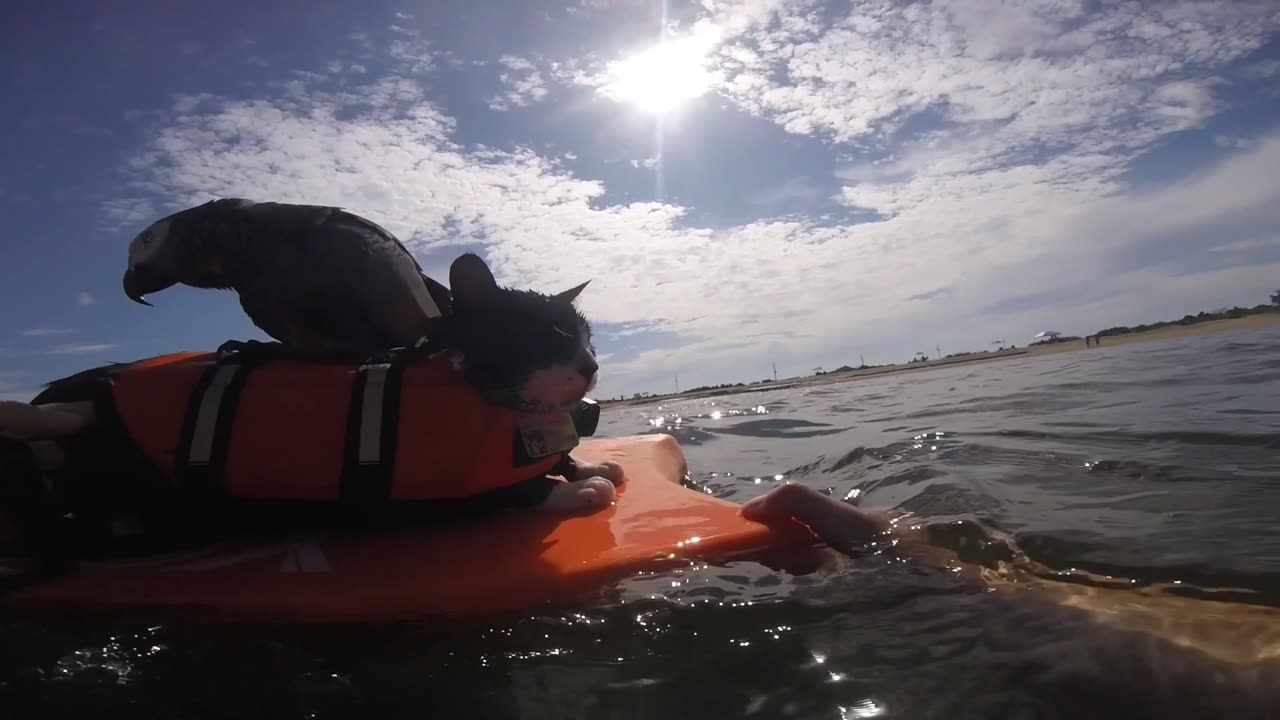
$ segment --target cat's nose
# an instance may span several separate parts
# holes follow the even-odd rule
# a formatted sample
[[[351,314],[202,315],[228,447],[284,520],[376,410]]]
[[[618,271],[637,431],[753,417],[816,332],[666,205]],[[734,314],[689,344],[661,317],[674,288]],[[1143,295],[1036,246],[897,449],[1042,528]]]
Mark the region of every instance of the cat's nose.
[[[588,356],[582,359],[579,363],[577,367],[578,372],[585,378],[590,379],[599,369],[598,364],[593,357]]]

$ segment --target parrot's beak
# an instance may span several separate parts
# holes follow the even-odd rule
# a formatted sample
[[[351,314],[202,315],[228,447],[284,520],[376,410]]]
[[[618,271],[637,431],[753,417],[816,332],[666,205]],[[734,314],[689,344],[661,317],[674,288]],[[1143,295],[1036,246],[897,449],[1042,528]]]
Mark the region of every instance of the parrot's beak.
[[[143,305],[152,306],[145,298],[147,294],[165,289],[175,283],[152,271],[144,265],[135,267],[131,267],[125,272],[122,282],[124,293],[133,301]]]

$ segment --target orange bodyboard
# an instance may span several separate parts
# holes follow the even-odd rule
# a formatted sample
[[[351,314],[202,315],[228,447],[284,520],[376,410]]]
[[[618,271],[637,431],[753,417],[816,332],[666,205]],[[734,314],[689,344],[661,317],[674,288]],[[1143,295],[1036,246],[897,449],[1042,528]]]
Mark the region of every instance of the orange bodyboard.
[[[742,518],[739,505],[682,486],[686,463],[678,443],[669,435],[647,435],[610,439],[587,439],[573,454],[588,463],[614,459],[622,465],[626,479],[613,506],[589,515],[562,517],[531,511],[442,526],[357,534],[345,533],[266,542],[238,539],[195,551],[116,562],[83,563],[70,573],[5,595],[0,602],[30,606],[70,605],[105,608],[168,607],[241,617],[255,616],[298,621],[388,620],[435,615],[455,616],[520,610],[593,591],[638,570],[658,569],[668,563],[691,558],[716,559],[787,544],[812,544],[812,536],[799,524],[771,527]]]

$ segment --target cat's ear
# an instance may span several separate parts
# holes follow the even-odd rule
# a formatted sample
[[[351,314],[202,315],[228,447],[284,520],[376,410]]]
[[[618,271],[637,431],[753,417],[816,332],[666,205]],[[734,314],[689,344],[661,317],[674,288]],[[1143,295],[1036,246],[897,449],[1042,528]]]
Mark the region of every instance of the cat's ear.
[[[557,294],[553,296],[553,299],[560,302],[572,303],[588,284],[591,280],[587,280],[579,285]]]
[[[458,304],[464,305],[477,302],[496,293],[498,289],[495,279],[487,265],[479,256],[472,253],[465,253],[454,261],[450,269],[450,289],[453,301]]]

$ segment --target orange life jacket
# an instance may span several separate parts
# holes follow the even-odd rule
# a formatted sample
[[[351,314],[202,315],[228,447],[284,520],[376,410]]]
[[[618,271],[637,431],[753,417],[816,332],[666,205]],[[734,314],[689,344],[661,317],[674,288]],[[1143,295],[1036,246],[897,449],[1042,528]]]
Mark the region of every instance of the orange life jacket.
[[[551,472],[578,441],[577,433],[551,448],[537,446],[546,437],[521,433],[519,413],[487,403],[441,355],[395,359],[378,364],[303,361],[285,358],[257,362],[249,355],[187,352],[154,357],[111,371],[110,389],[111,409],[144,454],[174,483],[196,483],[223,496],[238,499],[299,500],[422,500],[466,497],[509,486]]]

